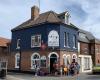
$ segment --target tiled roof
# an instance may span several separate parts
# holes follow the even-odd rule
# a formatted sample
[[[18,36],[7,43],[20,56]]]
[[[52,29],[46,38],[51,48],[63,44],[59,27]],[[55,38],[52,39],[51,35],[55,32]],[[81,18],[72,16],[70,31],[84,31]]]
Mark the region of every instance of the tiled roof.
[[[79,41],[90,43],[90,40],[92,40],[96,38],[91,34],[93,33],[80,29],[79,28],[79,33],[84,33],[86,37],[84,38],[83,38],[79,36]]]
[[[93,35],[91,32],[80,29],[79,28],[79,33],[84,33],[86,36],[86,38],[81,38],[79,35],[79,39],[78,37],[79,41],[90,43],[95,43],[100,44],[100,39],[98,39],[94,36]]]
[[[7,47],[7,45],[10,41],[10,39],[8,39],[0,37],[0,47]]]
[[[52,11],[48,11],[48,12],[43,13],[39,15],[39,17],[35,20],[30,19],[18,26],[12,29],[12,31],[13,31],[26,28],[33,27],[34,25],[38,25],[44,23],[63,23],[61,19],[57,16],[61,15],[56,13]],[[78,28],[76,27],[71,25],[71,27]],[[60,14],[62,14],[66,12],[64,12]]]

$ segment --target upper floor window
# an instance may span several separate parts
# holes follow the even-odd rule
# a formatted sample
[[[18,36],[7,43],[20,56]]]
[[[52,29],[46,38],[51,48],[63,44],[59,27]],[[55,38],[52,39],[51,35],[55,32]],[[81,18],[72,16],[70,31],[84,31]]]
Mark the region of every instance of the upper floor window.
[[[69,47],[69,33],[64,32],[64,47],[67,47],[65,46]]]
[[[53,30],[49,32],[48,39],[48,46],[59,46],[59,35],[57,31]]]
[[[20,39],[17,39],[17,49],[20,49]]]
[[[76,35],[73,35],[73,48],[76,48],[77,47],[76,40]]]
[[[41,47],[41,35],[35,35],[31,37],[31,47]]]

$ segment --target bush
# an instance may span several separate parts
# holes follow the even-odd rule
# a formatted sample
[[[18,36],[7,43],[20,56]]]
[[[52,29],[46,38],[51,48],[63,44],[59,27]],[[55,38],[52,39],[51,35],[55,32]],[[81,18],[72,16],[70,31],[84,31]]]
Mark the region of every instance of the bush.
[[[96,74],[100,73],[100,66],[97,66],[93,67],[93,73]]]

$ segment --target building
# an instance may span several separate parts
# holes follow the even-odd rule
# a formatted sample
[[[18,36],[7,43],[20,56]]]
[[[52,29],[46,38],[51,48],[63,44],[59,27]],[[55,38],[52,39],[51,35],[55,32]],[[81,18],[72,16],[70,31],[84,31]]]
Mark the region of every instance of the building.
[[[96,38],[95,38],[91,40],[91,52],[93,63],[94,66],[100,66],[100,40]]]
[[[7,38],[0,37],[0,61],[7,61],[8,58],[7,58],[9,50],[10,50],[8,44],[9,46],[10,40],[11,39],[5,39]]]
[[[79,29],[79,35],[78,48],[78,52],[79,62],[81,66],[80,72],[92,72],[92,67],[95,66],[100,65],[100,57],[99,59],[100,55],[100,40],[95,38],[92,33],[89,32],[81,29]]]
[[[91,72],[92,70],[92,66],[93,68],[92,62],[91,49],[91,40],[95,38],[94,37],[90,32],[83,30],[79,29],[79,36],[78,47],[78,51],[79,63],[81,67],[80,70],[80,72]]]
[[[33,71],[36,69],[40,69],[44,71],[49,73],[53,71],[53,63],[56,62],[58,63],[59,67],[59,68],[64,65],[66,65],[67,66],[73,59],[77,61],[77,56],[78,48],[77,43],[78,45],[78,28],[69,22],[70,15],[69,14],[67,11],[59,14],[52,11],[50,11],[40,14],[39,12],[39,8],[35,6],[31,8],[31,19],[25,22],[11,30],[12,31],[11,48],[11,53],[9,54],[8,69],[11,70],[31,71]]]

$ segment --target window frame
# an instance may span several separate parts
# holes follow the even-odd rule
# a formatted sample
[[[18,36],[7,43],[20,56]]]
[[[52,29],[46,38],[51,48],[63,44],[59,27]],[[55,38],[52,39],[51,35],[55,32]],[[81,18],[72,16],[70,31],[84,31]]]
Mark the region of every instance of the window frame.
[[[36,69],[36,66],[35,64],[33,67],[33,62],[38,61],[39,61],[39,66],[37,68],[39,68],[40,67],[40,56],[39,53],[33,53],[31,57],[31,69]],[[33,58],[35,55],[39,56],[39,58],[37,59],[33,59]]]
[[[31,48],[37,47],[41,47],[41,35],[33,35],[32,37],[31,35]],[[38,36],[38,40],[40,37],[40,43],[37,43],[40,45],[37,46],[33,44],[35,43],[37,42],[32,43],[34,42],[32,40],[34,39],[34,40],[35,42],[35,37],[36,36]]]
[[[68,47],[69,49],[69,33],[65,32],[64,33],[64,47]]]
[[[15,55],[15,68],[19,68],[21,66],[19,64],[20,63],[20,54],[18,53]],[[19,58],[19,62],[17,62]],[[18,65],[17,65],[18,64]],[[18,66],[19,65],[19,66]]]
[[[47,67],[47,63],[46,56],[41,56],[40,63],[40,67],[42,68],[46,68]],[[46,66],[41,66],[41,60],[46,60],[45,65]],[[44,57],[46,58],[43,58]]]
[[[75,48],[77,48],[77,44],[76,39],[77,38],[75,34],[73,36],[73,48],[77,49]]]
[[[16,49],[20,49],[20,40],[22,39],[17,39]]]

